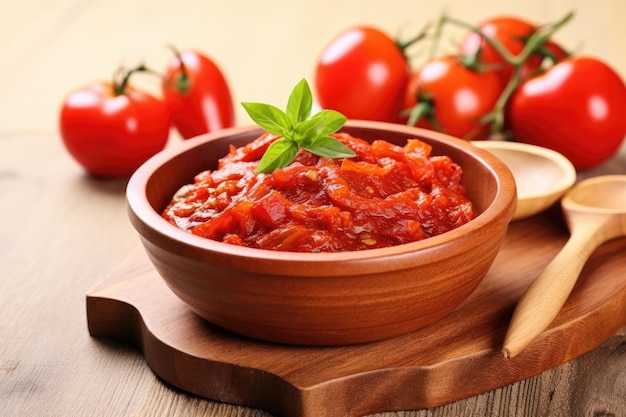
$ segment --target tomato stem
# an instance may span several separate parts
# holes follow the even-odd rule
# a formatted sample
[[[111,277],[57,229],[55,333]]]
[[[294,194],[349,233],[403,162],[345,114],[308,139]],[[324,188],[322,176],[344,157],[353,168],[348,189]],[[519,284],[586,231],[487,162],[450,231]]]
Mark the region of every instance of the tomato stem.
[[[403,41],[398,39],[397,38],[395,42],[397,47],[401,50],[404,55],[406,55],[406,50],[411,46],[427,37],[428,33],[428,24],[426,24],[424,28],[417,35],[412,38]]]
[[[188,70],[183,60],[180,52],[175,46],[171,44],[167,46],[171,49],[179,63],[180,68],[180,72],[176,78],[173,87],[179,92],[184,94],[188,92],[191,87],[191,80],[189,76]]]
[[[123,74],[122,79],[119,83],[116,76],[114,76],[113,88],[113,92],[116,96],[125,94],[127,88],[129,84],[130,78],[132,75],[138,72],[146,72],[160,76],[162,75],[157,72],[152,70],[142,63],[135,67],[129,70],[124,73],[124,68],[119,68],[116,74]]]
[[[491,37],[483,32],[480,28],[476,26],[463,21],[452,17],[447,15],[443,15],[442,18],[444,22],[448,22],[471,31],[477,34],[491,46],[495,49],[498,54],[507,62],[515,66],[514,60],[516,59],[503,44],[496,39]]]
[[[521,72],[521,66],[515,66],[511,80],[506,85],[504,89],[498,98],[491,112],[480,120],[485,123],[492,122],[491,129],[492,133],[501,133],[504,125],[504,111],[507,103],[513,93],[516,89],[519,83],[519,75]]]
[[[524,48],[519,55],[515,56],[510,63],[518,67],[522,66],[529,57],[534,53],[541,50],[552,35],[572,18],[575,13],[570,12],[554,24],[550,24],[539,27],[528,39]]]
[[[524,49],[517,55],[513,55],[502,43],[486,34],[478,27],[449,16],[445,14],[442,15],[439,26],[443,26],[443,23],[448,22],[469,30],[477,34],[486,42],[508,63],[513,66],[514,70],[513,75],[506,85],[491,112],[486,115],[482,120],[486,122],[492,122],[492,133],[501,133],[504,125],[504,111],[507,103],[513,93],[519,85],[520,79],[521,68],[531,55],[540,52],[545,56],[545,44],[553,34],[570,20],[575,13],[569,12],[562,18],[554,23],[541,26],[530,35],[525,43]]]
[[[512,54],[503,44],[496,39],[484,33],[480,28],[476,26],[457,19],[444,14],[441,19],[471,31],[477,34],[483,39],[508,63],[514,66],[521,66],[528,59],[530,55],[542,49],[547,40],[559,29],[573,17],[574,13],[570,12],[554,24],[550,24],[539,27],[535,32],[528,37],[524,48],[520,54],[516,56]]]
[[[429,53],[429,60],[434,58],[436,56],[438,48],[439,48],[439,44],[443,30],[443,26],[448,18],[445,12],[439,18],[435,27],[435,32],[434,32],[430,50]]]
[[[408,116],[407,125],[411,126],[415,126],[420,120],[425,119],[434,127],[439,130],[442,130],[441,126],[435,116],[435,105],[432,97],[428,92],[417,92],[416,103],[413,107],[406,109],[401,112],[401,116]]]
[[[528,39],[523,50],[509,61],[514,67],[514,72],[497,101],[493,109],[483,120],[487,121],[492,120],[492,133],[496,134],[502,132],[504,125],[504,113],[506,105],[514,92],[517,88],[520,82],[520,74],[523,65],[532,54],[543,49],[545,44],[552,35],[573,17],[573,12],[570,12],[561,19],[555,23],[539,27]]]

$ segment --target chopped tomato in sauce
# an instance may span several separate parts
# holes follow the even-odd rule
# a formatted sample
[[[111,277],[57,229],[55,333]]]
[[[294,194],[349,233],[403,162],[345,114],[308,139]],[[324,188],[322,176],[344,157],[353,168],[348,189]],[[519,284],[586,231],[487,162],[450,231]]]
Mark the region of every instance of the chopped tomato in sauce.
[[[431,156],[431,146],[417,139],[409,139],[404,147],[380,139],[371,143],[342,132],[332,135],[356,152],[356,157],[349,159],[330,159],[316,156],[302,149],[292,163],[269,174],[256,174],[258,161],[275,136],[264,134],[248,145],[238,148],[231,146],[229,153],[219,161],[217,169],[199,173],[192,184],[186,186],[177,193],[163,213],[163,217],[180,228],[202,237],[232,244],[264,249],[298,252],[337,252],[386,247],[416,241],[446,232],[466,223],[476,216],[462,184],[462,168],[447,156]]]

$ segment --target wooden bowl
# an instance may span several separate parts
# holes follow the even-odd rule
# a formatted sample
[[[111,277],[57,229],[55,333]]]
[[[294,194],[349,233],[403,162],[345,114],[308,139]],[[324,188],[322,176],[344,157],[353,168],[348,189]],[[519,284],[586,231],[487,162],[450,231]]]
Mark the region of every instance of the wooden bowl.
[[[517,207],[512,220],[520,220],[537,214],[549,208],[559,201],[568,190],[575,184],[577,177],[574,165],[563,155],[553,150],[530,144],[497,140],[477,141],[473,143],[477,147],[488,150],[505,163],[511,171],[516,182],[517,192]]]
[[[156,269],[174,293],[196,313],[211,323],[236,333],[263,340],[302,345],[343,345],[379,340],[407,333],[436,322],[456,309],[476,288],[488,271],[501,245],[516,205],[515,182],[509,169],[495,156],[466,142],[428,130],[379,122],[349,121],[342,130],[365,140],[383,139],[401,145],[411,138],[418,138],[432,145],[434,155],[447,154],[464,169],[463,183],[479,215],[468,223],[449,232],[420,241],[386,248],[336,253],[294,253],[247,248],[202,238],[181,230],[164,220],[160,214],[179,187],[192,181],[195,173],[216,167],[217,160],[228,152],[229,145],[242,146],[260,135],[261,129],[254,127],[228,129],[191,139],[161,152],[142,165],[130,179],[127,189],[129,217]]]

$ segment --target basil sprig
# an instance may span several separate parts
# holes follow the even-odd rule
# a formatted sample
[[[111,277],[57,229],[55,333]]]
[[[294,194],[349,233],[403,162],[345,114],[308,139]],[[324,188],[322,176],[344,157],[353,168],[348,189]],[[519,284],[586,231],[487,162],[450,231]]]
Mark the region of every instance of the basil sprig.
[[[354,157],[355,153],[336,139],[329,135],[339,130],[347,120],[345,116],[335,110],[322,110],[311,116],[313,102],[312,93],[307,82],[304,78],[295,87],[289,97],[286,111],[265,103],[243,102],[243,107],[253,121],[268,132],[281,137],[269,146],[258,164],[257,173],[271,173],[274,169],[283,167],[292,162],[301,148],[321,157],[334,158]]]

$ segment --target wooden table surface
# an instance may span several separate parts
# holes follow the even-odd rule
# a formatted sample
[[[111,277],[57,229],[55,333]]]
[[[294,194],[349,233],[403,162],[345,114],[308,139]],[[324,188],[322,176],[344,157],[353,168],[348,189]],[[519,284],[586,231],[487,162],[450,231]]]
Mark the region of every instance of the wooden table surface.
[[[125,180],[100,180],[87,176],[65,151],[57,129],[58,108],[66,92],[93,80],[109,78],[119,64],[132,65],[142,61],[161,69],[169,57],[168,43],[184,48],[197,48],[210,54],[222,67],[229,80],[236,101],[267,101],[281,106],[293,85],[304,76],[311,80],[316,55],[335,34],[353,24],[370,22],[394,34],[413,34],[443,10],[437,2],[400,0],[377,2],[317,0],[314,4],[281,0],[216,2],[211,0],[147,1],[24,0],[0,6],[0,296],[0,416],[209,416],[232,417],[270,416],[267,412],[193,397],[165,385],[152,373],[137,350],[119,342],[90,338],[86,327],[85,296],[89,288],[114,268],[139,242],[127,218],[124,198]],[[626,416],[626,328],[598,348],[573,361],[516,384],[433,409],[389,413],[384,416]],[[591,2],[571,0],[479,1],[452,0],[445,2],[448,13],[473,23],[497,14],[516,14],[540,22],[554,21],[573,9],[576,18],[556,36],[566,45],[607,60],[622,76],[626,75],[626,53],[624,49],[626,4],[620,0],[598,0]],[[626,146],[612,161],[580,176],[626,172]],[[238,125],[250,124],[238,107]],[[172,134],[170,146],[180,139]],[[147,80],[145,88],[156,87]]]

